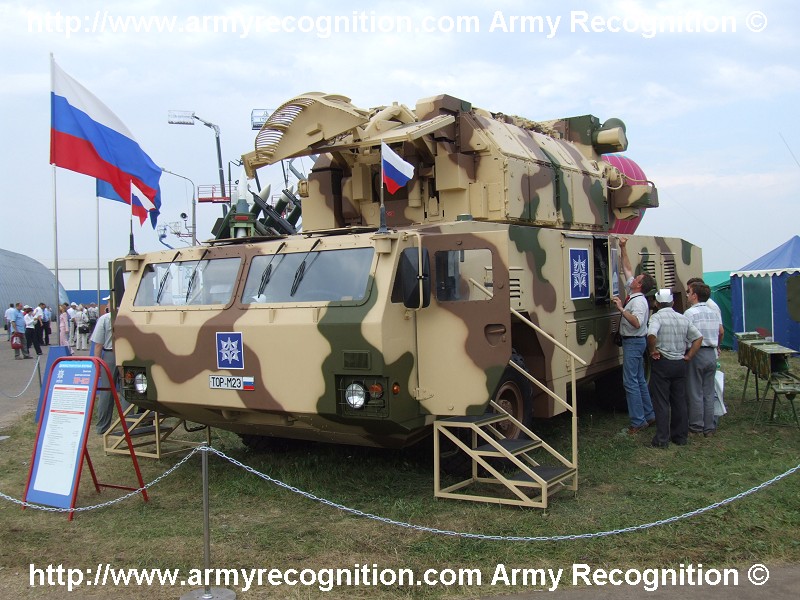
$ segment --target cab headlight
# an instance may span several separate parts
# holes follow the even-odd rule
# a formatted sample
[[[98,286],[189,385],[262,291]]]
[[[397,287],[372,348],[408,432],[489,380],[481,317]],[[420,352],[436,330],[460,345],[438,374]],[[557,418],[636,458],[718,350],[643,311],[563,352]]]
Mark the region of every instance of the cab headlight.
[[[367,389],[361,383],[352,383],[345,389],[345,399],[348,405],[353,409],[361,409],[365,405],[368,393]]]
[[[137,393],[144,395],[146,393],[148,385],[147,376],[143,373],[137,373],[134,378],[134,387]]]

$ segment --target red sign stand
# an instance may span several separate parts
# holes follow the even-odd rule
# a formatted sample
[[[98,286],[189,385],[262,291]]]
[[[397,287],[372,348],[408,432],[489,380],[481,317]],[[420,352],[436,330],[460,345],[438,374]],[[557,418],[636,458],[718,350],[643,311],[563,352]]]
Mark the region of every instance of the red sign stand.
[[[102,487],[132,491],[141,490],[144,502],[149,501],[118,395],[110,369],[101,358],[69,356],[58,358],[52,365],[47,378],[47,395],[39,423],[23,500],[63,508],[69,508],[69,522],[74,518],[75,506],[84,461],[88,466],[95,489],[99,494]],[[89,454],[87,443],[97,390],[111,391],[123,430],[139,485],[135,487],[101,483],[98,479]],[[99,387],[101,372],[105,372],[110,387]]]

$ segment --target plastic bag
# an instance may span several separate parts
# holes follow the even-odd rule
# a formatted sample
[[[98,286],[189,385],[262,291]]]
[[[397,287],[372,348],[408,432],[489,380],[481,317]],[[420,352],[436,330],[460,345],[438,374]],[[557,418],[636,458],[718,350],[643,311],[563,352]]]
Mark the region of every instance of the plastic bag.
[[[12,349],[17,350],[21,349],[23,347],[22,338],[19,334],[16,333],[11,336],[11,345]]]
[[[715,371],[715,393],[714,412],[714,416],[719,417],[724,415],[728,412],[723,400],[724,384],[724,373],[720,370]]]

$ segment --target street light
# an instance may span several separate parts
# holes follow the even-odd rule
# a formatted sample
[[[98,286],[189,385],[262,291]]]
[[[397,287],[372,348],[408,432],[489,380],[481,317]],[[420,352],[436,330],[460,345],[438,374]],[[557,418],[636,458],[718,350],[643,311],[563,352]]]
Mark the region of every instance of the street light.
[[[193,181],[189,178],[178,174],[163,168],[162,171],[185,180],[191,184],[192,188],[192,245],[197,247],[196,211],[196,187]]]
[[[219,180],[223,196],[225,195],[225,185],[222,158],[220,139],[220,129],[217,125],[207,121],[197,116],[194,111],[188,111],[170,110],[168,113],[168,123],[172,124],[189,125],[194,125],[196,120],[213,130],[215,134],[219,176]],[[226,207],[223,203],[223,214],[226,214]]]

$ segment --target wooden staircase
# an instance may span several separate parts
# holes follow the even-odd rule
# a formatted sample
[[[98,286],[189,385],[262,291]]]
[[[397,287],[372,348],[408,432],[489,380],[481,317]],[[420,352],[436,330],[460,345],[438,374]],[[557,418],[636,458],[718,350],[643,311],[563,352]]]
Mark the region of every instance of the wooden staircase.
[[[577,491],[577,467],[499,406],[493,400],[489,403],[494,411],[478,416],[463,416],[441,419],[434,422],[434,497],[513,505],[537,508],[547,508],[549,497],[562,489]],[[470,475],[465,479],[442,488],[442,471],[441,460],[442,440],[455,452],[464,453],[470,462]],[[507,420],[520,429],[519,439],[506,439],[495,425]],[[549,457],[555,465],[541,465],[537,459],[541,453]]]
[[[125,410],[124,417],[131,440],[131,445],[138,457],[145,457],[159,459],[167,455],[187,451],[196,446],[206,443],[210,446],[210,427],[202,426],[189,428],[185,421],[174,417],[169,417],[154,411],[149,410],[139,413],[133,413],[138,408],[132,405]],[[117,418],[103,435],[104,450],[106,454],[129,454],[129,449],[123,431],[121,420]],[[181,427],[187,434],[205,430],[205,440],[201,441],[183,439],[174,435]]]

